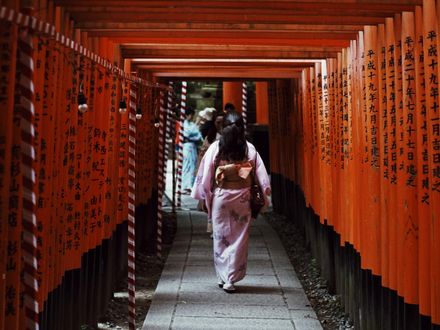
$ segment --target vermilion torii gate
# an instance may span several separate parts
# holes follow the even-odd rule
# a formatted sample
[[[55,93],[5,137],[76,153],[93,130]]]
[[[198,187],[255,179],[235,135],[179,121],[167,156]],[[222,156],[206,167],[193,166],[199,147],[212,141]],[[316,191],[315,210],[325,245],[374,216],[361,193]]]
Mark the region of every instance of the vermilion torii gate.
[[[438,78],[438,37],[440,4],[434,0],[359,0],[310,2],[298,1],[144,1],[62,0],[1,1],[0,19],[1,64],[0,179],[0,270],[0,329],[41,328],[67,329],[77,322],[92,320],[102,311],[118,272],[125,267],[129,216],[135,212],[133,205],[149,214],[146,221],[137,223],[142,232],[155,232],[156,214],[158,130],[152,124],[160,113],[160,89],[168,91],[168,81],[210,79],[241,82],[256,79],[260,100],[267,97],[268,111],[258,113],[262,121],[268,117],[274,208],[302,224],[327,278],[342,295],[347,310],[359,329],[417,329],[438,328],[440,324],[440,200],[440,138]],[[125,101],[133,117],[133,104],[142,106],[143,118],[136,122],[136,134],[128,113],[118,112]],[[78,113],[79,93],[87,100],[88,112]],[[140,236],[136,240],[155,240],[154,235]],[[93,307],[85,311],[86,302]]]

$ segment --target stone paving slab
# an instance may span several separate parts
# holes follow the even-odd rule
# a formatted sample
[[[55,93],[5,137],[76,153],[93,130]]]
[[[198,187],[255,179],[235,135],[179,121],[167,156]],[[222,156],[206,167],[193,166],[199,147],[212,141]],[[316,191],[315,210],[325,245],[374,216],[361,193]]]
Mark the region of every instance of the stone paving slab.
[[[246,276],[243,280],[239,282],[240,288],[257,286],[258,287],[262,286],[265,287],[276,287],[280,288],[278,278],[274,275],[246,275]],[[211,282],[207,282],[205,283],[200,283],[201,288],[205,285],[207,285],[211,286],[211,292],[213,283]],[[199,282],[194,281],[192,282],[181,282],[184,283],[199,283]]]
[[[214,304],[210,305],[202,304],[179,304],[176,309],[175,316],[182,316],[205,317],[217,317],[240,318],[244,316],[253,318],[272,319],[289,319],[290,317],[289,310],[284,306],[274,306],[234,305],[220,305]]]
[[[246,305],[277,306],[285,306],[284,298],[281,292],[273,294],[274,293],[254,293],[226,294],[220,290],[213,292],[203,292],[185,291],[180,288],[178,302],[199,304],[203,303],[207,304]]]
[[[312,313],[308,311],[300,310],[290,310],[290,316],[294,323],[295,327],[295,329],[314,330],[320,330],[323,328],[322,327],[316,316],[314,312]]]
[[[149,312],[141,330],[170,329],[272,329],[317,330],[322,328],[303,290],[285,251],[275,231],[261,217],[252,224],[250,242],[248,272],[245,278],[236,285],[237,292],[229,294],[218,288],[212,258],[212,241],[206,231],[206,214],[192,211],[180,211],[178,215],[178,231],[153,299]],[[194,202],[185,196],[182,203],[189,209],[194,208]]]
[[[235,295],[238,295],[246,293],[271,293],[282,294],[281,286],[280,288],[277,281],[276,276],[256,276],[248,275],[244,280],[240,282],[240,290],[235,293]],[[180,288],[182,291],[205,292],[217,292],[223,293],[223,290],[219,288],[217,290],[213,290],[213,286],[212,282],[198,283],[200,282],[182,282]]]
[[[239,329],[248,330],[265,330],[269,329],[284,330],[290,330],[295,328],[291,320],[283,319],[263,319],[241,318],[218,318],[188,317],[175,316],[171,329],[182,330],[186,329],[191,330],[223,330],[228,329],[241,330]]]
[[[262,261],[260,262],[249,262],[246,273],[248,275],[275,275],[274,271],[271,266],[271,261]],[[192,262],[188,261],[185,271],[184,277],[191,276],[197,276],[197,274],[211,274],[215,275],[214,266],[212,262],[207,264],[199,265],[194,265]]]

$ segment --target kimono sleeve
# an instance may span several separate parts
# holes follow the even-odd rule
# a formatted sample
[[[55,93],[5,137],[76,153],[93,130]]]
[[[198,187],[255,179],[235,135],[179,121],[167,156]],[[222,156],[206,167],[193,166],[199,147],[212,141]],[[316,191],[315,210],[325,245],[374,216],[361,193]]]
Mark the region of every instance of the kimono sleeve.
[[[259,184],[261,188],[266,195],[270,195],[271,193],[270,179],[267,172],[263,161],[258,152],[256,154],[256,176]]]
[[[184,129],[184,137],[188,139],[189,141],[194,142],[198,142],[203,140],[203,138],[198,127],[195,123],[189,123],[185,122]]]
[[[267,212],[266,211],[270,204],[270,201],[268,196],[270,196],[271,192],[270,180],[263,161],[257,151],[256,154],[256,177],[261,188],[264,193],[264,196],[265,204],[261,211],[261,213]]]

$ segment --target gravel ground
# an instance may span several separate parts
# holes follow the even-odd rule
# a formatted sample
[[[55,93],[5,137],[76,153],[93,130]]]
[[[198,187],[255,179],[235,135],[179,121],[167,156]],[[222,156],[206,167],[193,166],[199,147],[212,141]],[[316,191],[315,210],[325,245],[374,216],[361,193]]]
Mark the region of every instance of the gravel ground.
[[[326,280],[320,277],[320,270],[317,261],[313,258],[311,253],[306,247],[306,242],[301,229],[296,225],[283,216],[273,212],[270,212],[265,214],[268,221],[277,232],[288,254],[293,266],[316,313],[324,329],[329,330],[333,330],[354,329],[344,311],[340,301],[340,296],[330,294],[327,289],[327,285]]]

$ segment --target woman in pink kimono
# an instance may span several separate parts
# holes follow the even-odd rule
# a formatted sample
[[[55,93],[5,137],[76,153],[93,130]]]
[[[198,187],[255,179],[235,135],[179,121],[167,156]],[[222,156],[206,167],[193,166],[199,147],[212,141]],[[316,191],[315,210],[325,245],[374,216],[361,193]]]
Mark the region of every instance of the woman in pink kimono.
[[[226,114],[224,118],[222,136],[219,141],[215,141],[207,150],[200,164],[192,192],[192,197],[199,200],[204,200],[208,213],[208,217],[212,219],[213,225],[214,263],[218,279],[218,284],[227,292],[235,291],[234,284],[245,277],[247,265],[249,230],[251,220],[250,199],[250,188],[254,171],[256,179],[266,196],[271,195],[270,181],[263,162],[254,146],[245,139],[243,120],[239,113],[233,111]],[[266,207],[269,201],[266,197]]]

